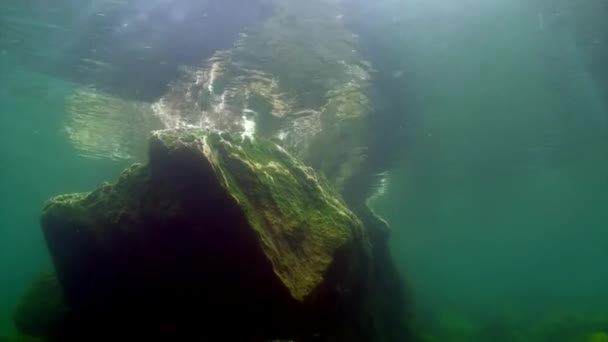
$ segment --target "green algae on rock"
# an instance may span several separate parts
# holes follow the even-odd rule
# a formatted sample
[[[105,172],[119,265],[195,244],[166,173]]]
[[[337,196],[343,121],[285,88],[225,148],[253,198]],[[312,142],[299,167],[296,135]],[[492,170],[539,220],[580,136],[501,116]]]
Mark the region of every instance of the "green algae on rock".
[[[235,138],[228,134],[216,134],[200,137],[190,131],[160,131],[155,133],[151,147],[158,153],[170,155],[172,149],[186,146],[203,155],[208,160],[222,187],[238,204],[255,232],[266,257],[272,264],[274,273],[280,278],[295,299],[303,300],[319,286],[337,251],[345,246],[364,247],[363,228],[357,217],[349,210],[327,182],[311,168],[305,166],[276,144],[263,140],[253,141],[247,138]]]
[[[361,222],[345,205],[340,197],[324,179],[273,142],[190,129],[158,131],[151,138],[149,165],[135,165],[124,171],[117,183],[104,185],[92,193],[57,196],[47,203],[42,218],[42,225],[58,276],[70,307],[87,321],[78,323],[97,331],[101,324],[106,334],[130,332],[135,336],[178,338],[195,334],[199,337],[264,341],[274,339],[306,340],[316,335],[331,336],[336,340],[345,334],[357,336],[352,332],[362,327],[349,327],[348,321],[351,317],[364,315],[359,307],[365,292],[370,261],[368,242]]]

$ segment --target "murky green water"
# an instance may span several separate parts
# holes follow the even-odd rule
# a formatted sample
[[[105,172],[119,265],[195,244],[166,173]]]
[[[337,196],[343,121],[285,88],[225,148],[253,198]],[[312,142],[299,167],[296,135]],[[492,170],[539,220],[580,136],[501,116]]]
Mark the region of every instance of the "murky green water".
[[[400,166],[391,172],[385,196],[378,199],[375,206],[386,215],[395,227],[393,250],[421,305],[438,325],[444,340],[496,340],[492,335],[476,335],[476,329],[504,329],[494,335],[502,340],[533,340],[527,329],[552,329],[542,326],[547,319],[564,320],[562,324],[575,326],[581,322],[571,317],[606,317],[608,273],[601,266],[607,255],[608,236],[605,231],[608,214],[606,191],[608,161],[607,108],[605,68],[597,65],[598,52],[606,48],[606,26],[595,14],[607,11],[604,4],[589,2],[577,4],[506,1],[474,2],[412,1],[398,24],[402,33],[398,49],[403,55],[401,61],[409,125],[400,158]],[[560,340],[580,340],[565,331]]]
[[[375,152],[385,182],[370,203],[392,225],[391,247],[395,259],[408,284],[414,324],[429,341],[605,341],[608,330],[608,231],[608,20],[608,4],[601,0],[569,1],[448,0],[359,2],[344,0],[344,19],[360,39],[361,50],[376,70],[372,79],[373,105],[380,118],[372,129],[386,133],[375,140]],[[129,13],[112,13],[112,1],[69,2],[53,7],[33,1],[23,2],[9,1],[0,5],[0,126],[2,133],[0,152],[0,336],[15,334],[10,315],[33,275],[52,268],[37,220],[44,200],[55,194],[90,190],[103,181],[111,180],[134,159],[89,158],[73,143],[65,126],[74,92],[85,84],[132,101],[153,101],[166,92],[167,85],[178,76],[178,65],[189,65],[209,57],[214,50],[229,47],[243,28],[232,24],[200,41],[188,28],[177,30],[150,28],[155,17],[129,32],[129,18],[137,17],[138,6],[127,6]],[[245,20],[254,27],[266,14],[246,16],[232,2],[228,11],[217,10],[216,21]],[[108,124],[108,133],[124,123],[112,117]],[[84,120],[104,113],[85,111]],[[179,23],[181,12],[176,10],[175,21]]]
[[[0,61],[2,76],[0,87],[0,105],[3,113],[1,123],[3,130],[0,158],[2,170],[0,201],[1,212],[0,267],[2,278],[0,289],[0,301],[2,309],[0,315],[0,335],[11,335],[14,331],[12,324],[12,311],[34,276],[40,272],[52,269],[38,221],[43,202],[53,195],[67,191],[87,191],[104,180],[108,180],[125,167],[128,163],[103,160],[92,160],[78,157],[73,148],[65,139],[65,133],[61,124],[65,109],[65,98],[74,86],[59,79],[26,70],[9,55],[4,55]]]

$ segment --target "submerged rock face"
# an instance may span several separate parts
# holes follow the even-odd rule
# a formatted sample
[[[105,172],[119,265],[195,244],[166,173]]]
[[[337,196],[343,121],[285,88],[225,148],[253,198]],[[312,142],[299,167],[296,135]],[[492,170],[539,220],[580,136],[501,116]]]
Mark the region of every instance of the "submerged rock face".
[[[66,321],[69,314],[64,298],[62,289],[55,275],[51,274],[45,274],[36,278],[22,299],[14,314],[15,324],[22,333],[32,336],[55,336],[61,328],[62,324]]]
[[[363,311],[370,258],[368,243],[361,222],[345,205],[324,179],[272,142],[214,133],[206,134],[199,130],[171,130],[156,132],[151,141],[149,165],[132,165],[115,184],[107,184],[91,193],[58,196],[47,202],[42,219],[43,228],[74,323],[69,329],[56,333],[54,339],[79,338],[94,332],[110,337],[129,335],[174,338],[187,336],[246,341],[262,341],[287,338],[305,341],[320,336],[333,340],[353,340],[343,336],[366,336],[356,331],[363,328],[359,317],[366,315]]]
[[[160,98],[143,100],[120,92],[106,93],[103,87],[79,87],[67,100],[66,133],[79,152],[88,157],[141,160],[151,130],[162,128],[197,128],[232,133],[223,135],[177,130],[161,132],[153,136],[149,165],[134,166],[125,171],[117,183],[105,185],[93,193],[58,196],[49,202],[43,216],[43,226],[69,308],[70,336],[60,335],[56,340],[90,340],[90,331],[104,332],[108,340],[115,340],[120,329],[171,338],[191,332],[212,340],[250,340],[405,341],[399,330],[403,324],[401,285],[387,248],[388,226],[371,212],[365,202],[372,187],[371,172],[365,165],[374,164],[370,124],[377,120],[372,111],[370,85],[374,69],[357,50],[358,40],[343,17],[344,7],[341,0],[263,0],[274,10],[263,22],[243,31],[232,48],[199,55],[205,62],[189,62]],[[351,207],[347,208],[331,188],[336,188]],[[291,156],[314,168],[315,173]],[[364,229],[351,210],[363,221]],[[113,63],[97,65],[104,69]]]

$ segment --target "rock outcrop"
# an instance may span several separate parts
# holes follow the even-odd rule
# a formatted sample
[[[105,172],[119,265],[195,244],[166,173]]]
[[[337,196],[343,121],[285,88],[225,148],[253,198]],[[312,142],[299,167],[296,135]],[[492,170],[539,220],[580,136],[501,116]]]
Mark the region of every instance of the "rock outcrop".
[[[107,184],[92,193],[57,196],[46,205],[42,222],[61,286],[65,293],[67,314],[60,317],[61,329],[46,330],[36,324],[26,332],[56,340],[113,340],[126,337],[174,340],[195,335],[195,340],[266,341],[272,340],[317,341],[405,341],[403,288],[387,247],[389,227],[366,206],[376,170],[365,166],[374,163],[370,124],[377,120],[372,113],[370,86],[373,68],[357,50],[357,39],[344,20],[342,2],[331,0],[289,1],[271,0],[273,11],[263,22],[243,31],[232,48],[213,52],[213,57],[186,67],[156,102],[120,98],[95,87],[80,87],[68,98],[66,128],[69,138],[80,153],[89,157],[140,160],[152,129],[177,128],[153,134],[148,164],[129,167],[115,184]],[[35,310],[21,310],[19,316],[25,323]]]
[[[191,336],[198,340],[268,341],[273,339],[366,341],[365,311],[370,263],[369,244],[362,224],[321,176],[272,142],[197,130],[156,131],[151,141],[149,165],[132,165],[115,184],[106,184],[94,192],[58,196],[48,202],[43,212],[42,225],[70,313],[69,324],[62,324],[60,331],[52,330],[51,340],[66,340],[98,338],[183,338]]]
[[[19,331],[29,336],[39,336],[41,337],[58,335],[69,314],[65,301],[62,288],[57,278],[54,274],[44,274],[35,279],[31,286],[25,294],[15,312],[15,324]],[[22,341],[29,340],[25,336]]]

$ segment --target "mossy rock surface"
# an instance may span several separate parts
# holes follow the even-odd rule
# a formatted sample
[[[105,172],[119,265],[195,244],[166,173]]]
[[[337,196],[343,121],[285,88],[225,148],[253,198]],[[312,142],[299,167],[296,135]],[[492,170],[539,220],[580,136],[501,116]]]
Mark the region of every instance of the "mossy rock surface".
[[[125,331],[159,337],[176,338],[196,334],[201,338],[238,338],[249,341],[280,339],[307,340],[305,336],[338,336],[337,327],[347,325],[326,323],[347,321],[366,285],[369,260],[368,244],[361,222],[347,207],[325,180],[274,143],[260,139],[252,140],[226,134],[206,133],[200,130],[167,130],[154,133],[151,140],[149,165],[135,165],[124,171],[117,183],[104,185],[92,193],[56,196],[46,204],[42,218],[43,228],[68,304],[86,320],[78,325],[94,329],[103,321],[105,331]]]
[[[185,148],[201,154],[209,163],[221,187],[241,209],[256,237],[257,243],[271,264],[274,272],[296,300],[302,301],[312,294],[324,280],[324,276],[334,260],[335,253],[345,247],[364,247],[363,228],[361,222],[346,206],[329,184],[311,168],[304,165],[275,143],[263,140],[244,139],[227,134],[213,134],[202,137],[192,130],[157,131],[152,142],[155,153],[167,155]]]

